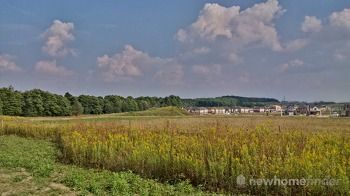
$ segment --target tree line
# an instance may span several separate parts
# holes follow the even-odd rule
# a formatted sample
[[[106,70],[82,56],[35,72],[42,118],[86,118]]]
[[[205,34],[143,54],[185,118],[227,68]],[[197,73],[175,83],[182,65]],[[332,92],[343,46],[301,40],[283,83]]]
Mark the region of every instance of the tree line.
[[[23,92],[15,90],[12,86],[5,88],[0,88],[0,115],[23,116],[65,116],[85,114],[104,114],[125,112],[146,110],[153,107],[178,106],[182,105],[180,97],[172,95],[163,98],[159,97],[140,97],[134,98],[130,96],[126,97],[118,96],[117,95],[97,96],[86,95],[74,96],[67,92],[64,96],[37,89],[35,89]]]
[[[221,96],[223,97],[209,98],[204,98],[186,99],[182,99],[182,102],[185,107],[232,107],[237,106],[248,107],[259,106],[263,106],[271,104],[279,103],[278,99],[268,98],[244,97],[238,96],[237,96]]]

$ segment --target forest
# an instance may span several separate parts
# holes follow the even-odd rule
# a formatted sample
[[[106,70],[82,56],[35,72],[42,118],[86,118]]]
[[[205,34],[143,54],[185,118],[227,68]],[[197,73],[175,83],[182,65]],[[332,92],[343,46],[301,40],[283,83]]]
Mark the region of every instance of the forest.
[[[182,99],[182,102],[184,106],[198,107],[228,107],[241,106],[245,107],[262,106],[270,104],[280,103],[277,99],[269,98],[259,98],[251,97],[231,96],[221,96],[223,97],[209,98],[204,98],[186,99]]]
[[[35,89],[23,92],[15,90],[12,86],[4,88],[0,88],[0,115],[21,116],[65,116],[85,114],[104,114],[146,110],[153,107],[176,106],[180,106],[182,105],[180,97],[171,95],[163,98],[159,97],[140,97],[134,98],[130,96],[126,97],[118,96],[117,95],[97,96],[86,95],[74,96],[67,92],[64,96],[55,94],[45,91],[39,89]]]
[[[271,98],[261,98],[232,96],[225,96],[213,98],[182,99],[178,96],[171,95],[164,97],[155,97],[143,96],[134,98],[130,96],[126,97],[115,95],[98,96],[84,95],[74,96],[68,92],[63,95],[59,95],[38,89],[34,89],[23,92],[16,90],[11,86],[9,87],[0,88],[0,115],[21,116],[65,116],[85,114],[105,114],[126,112],[141,111],[156,107],[176,106],[179,107],[227,107],[242,106],[247,107],[258,106],[262,106],[270,104],[279,103],[278,100]]]

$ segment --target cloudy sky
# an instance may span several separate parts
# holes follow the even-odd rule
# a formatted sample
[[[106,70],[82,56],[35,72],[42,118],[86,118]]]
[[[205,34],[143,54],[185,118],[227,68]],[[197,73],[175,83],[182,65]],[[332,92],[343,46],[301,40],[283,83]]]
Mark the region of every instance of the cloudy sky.
[[[224,95],[271,97],[279,99],[313,101],[327,100],[336,101],[350,101],[350,0],[305,0],[301,1],[281,0],[258,1],[254,0],[191,1],[185,0],[168,1],[160,0],[143,1],[133,0],[124,1],[108,0],[99,1],[77,0],[39,0],[35,1],[19,0],[0,0],[0,86],[13,85],[16,89],[23,90],[38,88],[62,94],[67,91],[76,95],[81,94],[103,95],[112,94],[138,96],[146,95],[161,96],[173,94],[185,97],[212,97]]]

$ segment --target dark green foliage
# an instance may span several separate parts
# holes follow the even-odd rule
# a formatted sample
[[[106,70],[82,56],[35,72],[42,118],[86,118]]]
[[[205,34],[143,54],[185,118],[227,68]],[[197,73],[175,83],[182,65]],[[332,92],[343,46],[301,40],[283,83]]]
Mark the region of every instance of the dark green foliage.
[[[119,96],[109,95],[104,97],[104,113],[118,113],[122,111],[122,109],[124,98]]]
[[[77,115],[83,114],[84,110],[83,106],[81,104],[78,100],[79,99],[75,98],[72,105],[72,115],[79,116]]]
[[[23,97],[21,93],[17,91],[14,90],[13,87],[9,87],[7,88],[1,88],[0,91],[0,98],[2,101],[3,106],[2,109],[2,113],[5,115],[10,115],[17,116],[22,114]]]
[[[134,97],[128,96],[126,99],[124,106],[124,112],[131,111],[137,111],[139,110],[137,102],[132,98]]]
[[[78,98],[79,101],[82,105],[84,109],[84,114],[102,114],[103,112],[103,100],[102,102],[100,98],[94,96],[84,95],[80,95]]]
[[[62,96],[54,94],[38,89],[34,89],[34,90],[27,91],[23,93],[24,101],[24,103],[22,109],[23,112],[22,115],[27,116],[67,116],[71,114],[71,107],[70,103],[68,99]]]
[[[126,112],[143,111],[155,107],[159,107],[174,106],[178,107],[182,106],[181,98],[173,95],[164,98],[154,97],[142,97],[134,98],[130,96],[125,98],[120,96],[112,95],[108,95],[104,97],[99,97],[87,95],[81,95],[76,97],[67,92],[64,96],[59,95],[37,89],[23,92],[15,91],[12,86],[8,88],[0,88],[0,114],[19,116],[62,116],[86,114],[104,114]]]
[[[0,115],[4,114],[3,113],[2,111],[3,105],[1,98],[0,99]]]
[[[72,114],[72,107],[69,100],[66,98],[60,95],[55,95],[57,100],[57,103],[60,109],[59,111],[59,115],[57,116],[68,116]]]
[[[187,107],[189,106],[204,107],[224,107],[243,106],[247,107],[258,106],[262,106],[274,103],[279,103],[279,101],[275,99],[269,98],[259,98],[249,97],[229,96],[222,96],[224,97],[208,98],[184,99],[182,101],[183,105]]]
[[[64,97],[68,99],[71,105],[73,105],[76,99],[75,97],[68,92],[66,92],[64,96]]]
[[[44,105],[42,96],[43,92],[42,91],[38,89],[34,89],[34,90],[24,92],[23,95],[24,99],[23,114],[25,116],[40,116],[44,115]]]

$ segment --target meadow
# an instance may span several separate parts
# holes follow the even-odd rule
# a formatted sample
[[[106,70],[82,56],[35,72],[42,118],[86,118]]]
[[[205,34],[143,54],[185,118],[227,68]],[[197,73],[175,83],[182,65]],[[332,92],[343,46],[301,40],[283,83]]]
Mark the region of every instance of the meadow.
[[[186,116],[182,115],[168,116],[149,116],[149,111],[146,116],[141,113],[131,115],[117,115],[91,116],[67,118],[37,118],[1,117],[0,135],[15,135],[23,137],[48,140],[54,143],[59,150],[58,159],[61,163],[115,172],[131,172],[145,178],[152,179],[169,184],[188,182],[198,189],[212,193],[235,194],[263,194],[344,195],[350,194],[350,119],[346,118],[279,117],[253,116]],[[332,185],[318,184],[303,186],[258,185],[247,184],[243,186],[238,185],[236,180],[241,174],[247,179],[270,179],[276,177],[290,179],[336,179],[337,183]]]

